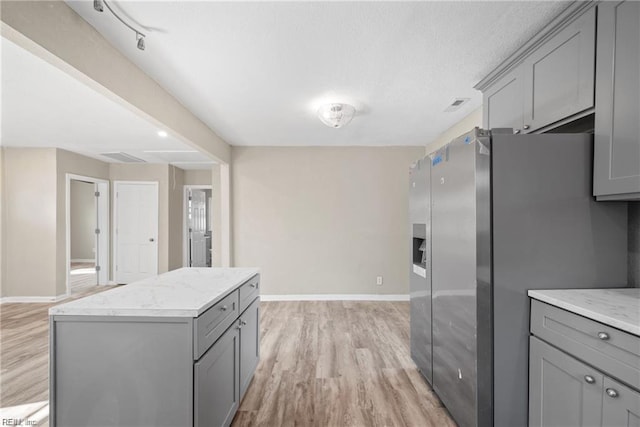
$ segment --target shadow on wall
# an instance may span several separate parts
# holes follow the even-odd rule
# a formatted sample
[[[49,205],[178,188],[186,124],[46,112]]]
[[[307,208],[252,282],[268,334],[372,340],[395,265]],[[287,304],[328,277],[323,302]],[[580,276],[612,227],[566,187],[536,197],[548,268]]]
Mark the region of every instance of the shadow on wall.
[[[629,239],[628,243],[629,261],[629,283],[631,286],[640,287],[640,202],[629,202]]]

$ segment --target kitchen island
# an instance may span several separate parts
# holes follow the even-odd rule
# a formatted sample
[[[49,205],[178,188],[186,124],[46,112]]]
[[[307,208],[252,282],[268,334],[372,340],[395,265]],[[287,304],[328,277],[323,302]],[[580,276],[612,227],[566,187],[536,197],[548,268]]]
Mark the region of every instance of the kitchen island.
[[[252,378],[259,359],[259,270],[251,268],[184,268],[50,308],[50,422],[51,426],[212,426],[229,425]]]

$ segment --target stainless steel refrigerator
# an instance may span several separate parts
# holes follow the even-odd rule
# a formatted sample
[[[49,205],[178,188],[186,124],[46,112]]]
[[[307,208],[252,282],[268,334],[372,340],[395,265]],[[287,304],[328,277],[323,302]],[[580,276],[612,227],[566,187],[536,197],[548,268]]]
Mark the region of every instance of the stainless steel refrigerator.
[[[460,426],[527,426],[528,384],[529,289],[622,287],[627,285],[627,205],[619,202],[596,202],[592,196],[592,136],[587,134],[562,134],[518,135],[474,129],[418,162],[411,169],[410,199],[411,247],[411,353],[420,370]],[[421,245],[426,252],[426,259],[418,258]]]

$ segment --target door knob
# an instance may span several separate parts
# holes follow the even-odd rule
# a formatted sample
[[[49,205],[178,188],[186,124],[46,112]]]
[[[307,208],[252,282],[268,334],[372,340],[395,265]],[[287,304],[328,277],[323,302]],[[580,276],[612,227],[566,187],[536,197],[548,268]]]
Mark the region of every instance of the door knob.
[[[525,125],[524,124],[523,129],[526,130],[530,129],[530,126],[529,125]]]
[[[604,340],[608,340],[609,338],[609,334],[605,332],[598,332],[597,336],[598,336],[599,339]]]
[[[519,129],[515,129],[514,132],[514,134],[520,134],[521,132],[521,130]]]
[[[593,376],[589,375],[585,375],[584,377],[585,381],[589,384],[591,384],[595,383],[595,380]]]
[[[149,242],[153,242],[156,240],[153,238],[149,238]]]
[[[221,307],[220,306],[221,311],[227,311],[228,307],[225,305]]]

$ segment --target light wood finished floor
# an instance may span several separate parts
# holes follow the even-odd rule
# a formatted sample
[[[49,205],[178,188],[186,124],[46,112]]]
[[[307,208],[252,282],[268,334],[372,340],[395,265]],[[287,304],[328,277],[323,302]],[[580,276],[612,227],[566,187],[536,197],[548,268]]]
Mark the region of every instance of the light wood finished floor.
[[[95,263],[71,262],[70,267],[70,278],[69,282],[70,286],[71,295],[81,294],[86,290],[93,287],[97,284],[97,275],[95,271]]]
[[[233,426],[421,426],[456,426],[445,409],[418,372],[409,354],[409,304],[405,302],[386,302],[309,301],[303,302],[261,302],[261,363],[233,422]],[[2,370],[0,385],[0,406],[5,407],[48,400],[48,326],[47,309],[54,304],[2,304],[0,335]],[[85,291],[84,295],[108,288],[95,286],[89,291]],[[41,425],[48,425],[46,419]]]

